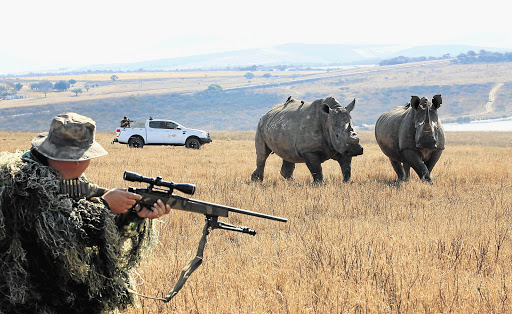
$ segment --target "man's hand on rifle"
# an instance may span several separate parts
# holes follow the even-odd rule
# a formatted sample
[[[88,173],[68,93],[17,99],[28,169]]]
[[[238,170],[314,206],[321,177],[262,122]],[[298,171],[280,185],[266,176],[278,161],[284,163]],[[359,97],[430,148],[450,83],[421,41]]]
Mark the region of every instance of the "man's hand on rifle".
[[[155,203],[154,203],[150,210],[146,207],[142,207],[142,209],[140,209],[140,204],[136,204],[135,210],[137,210],[137,214],[142,218],[146,218],[153,219],[158,218],[169,213],[171,209],[170,205],[166,204],[164,204],[160,199]]]
[[[135,193],[127,192],[126,189],[111,189],[106,192],[102,197],[107,202],[112,213],[116,214],[120,214],[125,213],[133,207],[136,203],[138,201],[142,199],[141,195]],[[141,218],[148,218],[152,219],[157,218],[169,213],[171,209],[169,205],[165,205],[160,199],[150,208],[143,207],[142,210],[139,204],[135,205],[135,209]]]

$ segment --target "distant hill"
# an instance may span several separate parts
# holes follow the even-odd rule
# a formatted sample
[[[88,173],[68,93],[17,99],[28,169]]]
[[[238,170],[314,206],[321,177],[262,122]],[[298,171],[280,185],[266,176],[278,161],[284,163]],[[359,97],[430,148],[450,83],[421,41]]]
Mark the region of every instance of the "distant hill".
[[[255,130],[260,117],[274,105],[282,102],[290,96],[298,100],[312,101],[332,95],[344,105],[357,98],[357,108],[352,112],[353,124],[360,129],[371,129],[377,119],[383,112],[404,104],[414,95],[431,97],[440,93],[444,99],[440,112],[443,122],[468,122],[473,120],[508,117],[512,115],[512,62],[465,64],[453,63],[447,60],[392,66],[376,66],[327,71],[325,76],[312,77],[310,72],[276,71],[262,81],[265,71],[258,71],[252,83],[245,79],[243,71],[239,71],[239,79],[229,76],[216,76],[211,72],[203,72],[196,76],[164,79],[150,76],[137,81],[153,92],[141,93],[138,87],[133,85],[133,80],[121,79],[111,84],[121,91],[131,87],[131,91],[115,94],[110,97],[95,98],[95,91],[76,97],[68,93],[61,95],[70,101],[48,101],[43,104],[28,106],[7,107],[0,109],[0,130],[21,131],[45,131],[48,127],[48,121],[61,112],[77,112],[93,118],[97,123],[98,130],[112,132],[119,124],[121,117],[126,116],[135,121],[144,121],[150,117],[174,119],[186,126],[211,131],[240,131]],[[161,84],[174,86],[177,91],[158,92]],[[209,89],[212,82],[221,87],[231,83],[230,89]],[[180,91],[180,86],[199,86],[202,88]],[[263,83],[255,84],[258,79]],[[7,104],[10,100],[0,101]],[[283,81],[283,76],[290,77]],[[491,106],[488,99],[493,99]]]
[[[142,69],[146,71],[169,70],[189,70],[193,69],[204,70],[235,68],[256,65],[264,66],[291,65],[306,67],[310,67],[375,64],[382,60],[399,56],[414,57],[440,57],[448,53],[453,57],[470,50],[477,51],[483,50],[500,51],[506,51],[500,48],[457,45],[437,45],[412,47],[404,49],[396,46],[376,45],[307,44],[284,44],[269,48],[251,49],[199,55],[177,58],[161,59],[132,63],[108,64],[87,66],[77,70],[82,71],[110,70],[115,71],[137,71]]]
[[[499,52],[504,52],[508,50],[502,48],[488,47],[475,46],[461,45],[431,45],[429,46],[419,46],[406,49],[400,50],[394,53],[392,57],[397,56],[415,57],[426,56],[440,57],[446,54],[450,54],[452,57],[456,57],[459,53],[465,53],[469,51],[479,52],[481,50],[485,50]]]
[[[316,71],[295,71],[288,69],[280,71],[259,70],[253,72],[254,78],[246,78],[245,70],[190,73],[178,72],[167,78],[158,76],[162,73],[125,73],[115,82],[100,81],[95,75],[84,75],[75,86],[83,87],[88,84],[97,86],[77,96],[68,91],[61,94],[59,101],[43,98],[44,102],[29,106],[23,100],[1,100],[0,105],[6,105],[0,109],[0,130],[43,131],[47,129],[48,123],[56,114],[71,111],[78,112],[95,119],[99,131],[113,131],[118,125],[122,116],[135,120],[145,121],[149,116],[174,119],[188,127],[214,131],[255,130],[260,117],[274,105],[290,97],[307,101],[333,96],[344,105],[357,98],[357,106],[352,115],[354,125],[361,128],[370,128],[382,113],[407,102],[412,95],[427,96],[442,94],[443,104],[441,111],[443,122],[466,122],[481,119],[508,117],[512,115],[512,62],[457,63],[452,60],[437,60],[400,65],[351,67],[347,69]],[[365,60],[375,59],[378,55],[411,57],[432,54],[441,56],[449,52],[455,58],[459,51],[466,53],[471,50],[479,53],[481,47],[457,46],[434,46],[412,49],[391,51],[390,47],[369,46],[350,49],[346,46],[316,45],[281,45],[278,50],[282,56],[272,60],[310,60],[318,63],[317,52],[322,53],[324,60],[339,60],[334,46],[354,60],[358,56]],[[173,60],[174,64],[212,64],[205,55]],[[34,81],[38,81],[40,77],[26,78],[25,89]],[[267,56],[261,54],[259,60],[270,60],[270,55],[276,56],[275,51]],[[245,52],[232,52],[244,61]],[[494,96],[489,95],[497,86],[502,86]],[[219,59],[230,54],[213,54]],[[210,89],[210,85],[217,85],[223,89]],[[76,75],[70,73],[69,78],[77,79]],[[18,102],[19,106],[6,106]],[[35,92],[35,97],[43,97]]]
[[[364,45],[287,43],[271,47],[231,51],[172,58],[158,59],[129,63],[95,64],[83,66],[58,67],[42,69],[38,64],[18,57],[0,53],[0,75],[6,75],[1,69],[17,67],[23,68],[25,72],[51,74],[104,71],[113,72],[141,71],[216,70],[238,69],[255,65],[261,67],[268,67],[285,66],[289,68],[326,67],[377,64],[383,60],[401,56],[410,57],[433,57],[438,58],[448,54],[453,57],[471,50],[476,52],[483,50],[497,52],[508,52],[503,48],[462,45],[438,45],[405,47],[389,45]],[[14,72],[11,74],[23,75],[23,72]]]

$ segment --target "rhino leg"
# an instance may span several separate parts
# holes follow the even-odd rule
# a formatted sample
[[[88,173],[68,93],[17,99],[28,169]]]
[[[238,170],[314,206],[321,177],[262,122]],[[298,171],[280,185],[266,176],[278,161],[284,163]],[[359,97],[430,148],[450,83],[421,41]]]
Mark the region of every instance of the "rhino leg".
[[[294,180],[293,174],[295,167],[295,163],[289,162],[283,159],[283,161],[280,173],[285,179],[289,179]]]
[[[341,169],[343,176],[343,181],[346,182],[350,182],[351,180],[351,165],[352,157],[350,156],[344,156],[340,154],[338,154],[335,159],[337,160],[341,168]]]
[[[411,149],[407,149],[402,152],[402,154],[407,162],[415,171],[421,180],[428,181],[426,182],[432,183],[429,170],[423,161],[420,154],[416,151]]]
[[[257,158],[256,162],[257,166],[256,170],[252,173],[251,178],[252,181],[262,181],[264,176],[264,170],[266,161],[271,152],[270,148],[269,148],[259,134],[257,134],[255,142]]]
[[[398,176],[398,180],[401,181],[405,181],[408,179],[407,176],[406,172],[401,162],[390,160],[393,168],[396,173]],[[409,170],[410,172],[410,168],[409,166]]]
[[[431,173],[438,160],[440,159],[442,152],[441,150],[437,150],[432,152],[429,160],[425,162],[428,169],[429,173]]]
[[[312,176],[315,183],[322,183],[323,181],[323,176],[321,164],[322,161],[319,155],[314,153],[307,153],[302,156]]]
[[[404,181],[408,181],[410,178],[410,168],[411,168],[409,164],[405,162],[404,161],[403,166],[405,173]]]

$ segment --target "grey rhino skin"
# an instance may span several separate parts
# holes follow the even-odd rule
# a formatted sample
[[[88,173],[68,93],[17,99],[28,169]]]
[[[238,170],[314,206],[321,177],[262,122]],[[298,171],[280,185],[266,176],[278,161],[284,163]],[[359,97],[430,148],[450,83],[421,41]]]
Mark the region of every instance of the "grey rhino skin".
[[[377,121],[375,127],[375,134],[377,142],[383,152],[390,160],[393,168],[397,174],[399,181],[407,181],[410,176],[410,167],[412,167],[418,175],[420,179],[432,183],[430,174],[445,148],[445,140],[444,131],[437,114],[437,110],[442,103],[441,95],[435,95],[431,101],[424,97],[412,96],[411,101],[404,106],[398,107],[381,115]]]
[[[345,109],[335,98],[329,97],[325,99],[317,99],[311,103],[289,99],[283,104],[277,105],[260,118],[255,138],[255,142],[257,158],[257,168],[250,177],[254,181],[262,181],[264,176],[264,169],[266,160],[272,151],[284,160],[280,172],[285,179],[293,179],[293,174],[295,167],[295,163],[306,163],[315,183],[323,182],[323,176],[321,163],[329,159],[337,160],[340,165],[345,182],[349,181],[351,176],[351,157],[363,154],[363,149],[359,142],[359,138],[352,126],[350,113],[355,105],[355,98]]]

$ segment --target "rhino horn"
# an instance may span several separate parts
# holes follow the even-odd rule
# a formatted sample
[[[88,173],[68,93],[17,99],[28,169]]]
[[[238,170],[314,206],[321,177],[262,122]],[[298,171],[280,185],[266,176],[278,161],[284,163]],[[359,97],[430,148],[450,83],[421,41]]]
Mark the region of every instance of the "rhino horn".
[[[353,100],[346,108],[347,111],[350,112],[354,109],[355,105],[355,97]]]
[[[423,131],[426,132],[430,132],[432,131],[431,124],[430,113],[430,109],[427,105],[426,111],[424,127]]]

